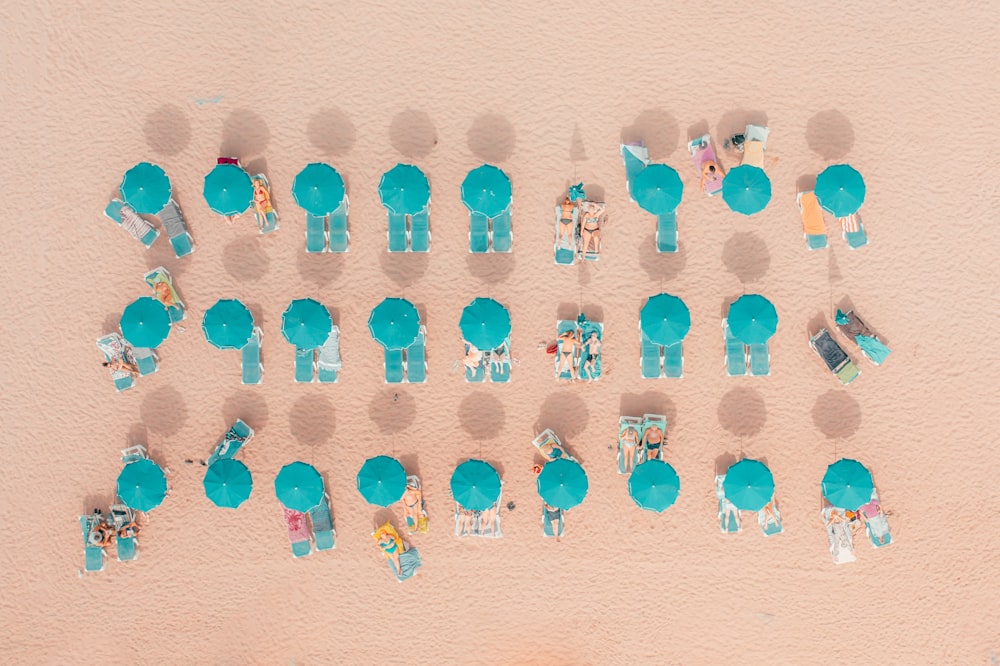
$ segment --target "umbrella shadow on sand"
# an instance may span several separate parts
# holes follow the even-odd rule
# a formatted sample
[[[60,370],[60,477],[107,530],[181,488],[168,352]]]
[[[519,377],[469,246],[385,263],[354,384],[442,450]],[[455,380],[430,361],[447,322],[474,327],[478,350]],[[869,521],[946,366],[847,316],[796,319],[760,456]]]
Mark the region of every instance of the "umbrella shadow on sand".
[[[641,416],[645,414],[657,414],[666,416],[669,427],[674,424],[677,414],[676,406],[665,394],[653,391],[647,391],[640,394],[625,393],[620,396],[620,416]]]
[[[476,117],[467,133],[468,147],[476,157],[488,163],[499,163],[508,159],[512,154],[516,140],[516,133],[512,124],[503,116],[493,113],[487,113]]]
[[[843,439],[851,436],[859,429],[862,419],[860,404],[844,390],[831,389],[817,398],[812,410],[813,421],[817,428],[829,439]]]
[[[395,434],[406,430],[415,420],[417,409],[416,401],[411,395],[397,388],[382,390],[375,395],[369,404],[369,417],[383,434]]]
[[[289,412],[289,429],[292,435],[299,443],[311,447],[318,447],[329,442],[336,428],[335,408],[330,399],[322,395],[306,395],[296,401]]]
[[[150,149],[157,155],[172,156],[181,153],[189,144],[192,137],[192,133],[190,121],[182,108],[173,104],[163,104],[146,117],[143,126],[143,130],[146,142]]]
[[[319,287],[327,287],[343,273],[346,257],[338,253],[310,253],[299,251],[297,253],[296,265],[302,279]]]
[[[570,439],[582,433],[586,428],[589,417],[589,410],[584,399],[574,392],[568,391],[559,391],[548,396],[541,406],[535,428],[537,433],[549,427],[565,443]]]
[[[356,127],[346,113],[336,107],[327,107],[319,110],[310,117],[307,126],[307,136],[313,146],[326,155],[340,156],[348,153],[356,142],[357,134]]]
[[[810,149],[826,160],[836,160],[845,157],[854,145],[855,135],[851,122],[841,111],[830,109],[819,112],[808,120],[805,137]]]
[[[650,280],[657,283],[668,282],[678,277],[685,267],[687,259],[687,252],[685,244],[679,240],[678,245],[678,251],[674,253],[661,253],[657,251],[655,233],[650,235],[640,244],[639,257],[639,265],[648,276]],[[653,218],[649,216],[650,224],[654,224]]]
[[[741,282],[746,283],[754,282],[764,277],[769,267],[771,259],[766,243],[761,237],[752,232],[740,232],[734,234],[727,240],[723,248],[722,259],[727,271],[736,276]]]
[[[404,287],[412,285],[421,279],[427,271],[429,263],[429,253],[399,252],[394,253],[386,252],[380,252],[379,262],[383,272],[397,285]]]
[[[466,261],[469,270],[472,275],[487,283],[505,282],[512,275],[515,265],[515,259],[513,253],[495,253],[483,254],[469,253]]]
[[[747,388],[736,388],[727,392],[721,400],[717,409],[718,421],[723,428],[737,437],[750,437],[761,431],[766,422],[767,412],[765,401],[757,391]]]
[[[227,116],[223,124],[222,137],[219,155],[245,159],[265,153],[270,137],[270,133],[267,125],[261,116],[249,109],[236,109]]]
[[[175,435],[182,429],[188,418],[188,411],[182,394],[172,386],[168,385],[159,387],[147,395],[140,406],[140,417],[151,432],[167,437]]]
[[[716,135],[719,142],[724,146],[730,136],[744,133],[748,123],[762,126],[768,126],[768,117],[765,111],[759,110],[752,110],[737,108],[726,112],[721,116],[716,126]]]
[[[232,394],[226,398],[223,404],[222,412],[226,428],[230,427],[237,419],[242,419],[257,432],[262,431],[267,425],[269,414],[267,402],[253,389],[244,389]]]
[[[677,150],[679,141],[679,127],[675,118],[662,108],[653,108],[642,111],[635,119],[632,124],[622,128],[621,137],[622,143],[631,143],[642,142],[647,148],[651,161],[655,162],[666,159]]]
[[[463,399],[458,408],[458,417],[463,430],[474,440],[487,440],[496,438],[500,436],[506,420],[505,408],[500,400],[487,391],[478,390],[471,393]]]
[[[229,275],[240,282],[261,280],[268,272],[270,259],[261,247],[258,237],[254,236],[243,236],[227,244],[223,250],[223,267]]]
[[[426,112],[408,109],[397,114],[393,119],[390,125],[389,132],[390,143],[398,152],[406,158],[415,159],[426,157],[438,143],[437,131],[429,115]]]

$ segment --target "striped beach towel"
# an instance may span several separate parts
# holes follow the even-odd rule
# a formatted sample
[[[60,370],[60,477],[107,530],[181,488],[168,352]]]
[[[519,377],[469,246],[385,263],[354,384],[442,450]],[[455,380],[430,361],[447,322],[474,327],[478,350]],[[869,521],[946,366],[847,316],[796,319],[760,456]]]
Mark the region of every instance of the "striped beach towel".
[[[839,218],[843,233],[857,233],[860,229],[860,220],[859,215],[857,213]]]
[[[136,239],[141,241],[149,232],[153,231],[153,227],[128,206],[122,206],[120,210],[121,222],[121,226]]]

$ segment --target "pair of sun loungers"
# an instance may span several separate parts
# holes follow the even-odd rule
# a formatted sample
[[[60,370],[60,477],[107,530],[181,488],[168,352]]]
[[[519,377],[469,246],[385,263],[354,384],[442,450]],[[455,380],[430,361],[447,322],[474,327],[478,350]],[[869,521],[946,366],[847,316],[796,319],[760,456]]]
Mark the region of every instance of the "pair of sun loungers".
[[[683,342],[678,342],[672,345],[665,347],[654,342],[640,329],[641,347],[641,374],[643,378],[654,379],[663,377],[674,378],[681,378],[683,374]]]
[[[511,204],[506,209],[494,218],[489,218],[484,214],[476,212],[470,212],[470,230],[469,235],[470,253],[511,253],[512,243]]]
[[[620,144],[620,150],[625,165],[627,189],[631,197],[635,199],[633,192],[633,182],[636,176],[650,164],[648,149],[641,143]],[[661,253],[673,253],[678,251],[678,239],[676,210],[657,216],[656,233],[656,243],[657,251]]]
[[[726,498],[724,490],[725,474],[715,476],[715,486],[718,503],[718,515],[720,531],[724,534],[737,534],[742,531],[741,512],[733,503]],[[772,536],[784,532],[779,509],[776,501],[772,499],[771,504],[773,518],[763,509],[757,512],[758,524],[764,536]]]
[[[120,361],[136,366],[140,371],[141,376],[143,368],[149,370],[149,365],[146,361],[141,368],[134,354],[134,350],[123,338],[120,334],[113,333],[98,338],[96,344],[103,355],[106,362]],[[110,370],[110,376],[118,393],[134,387],[134,378],[131,372],[120,370]],[[154,354],[151,372],[156,370],[155,355]]]
[[[571,239],[568,241],[563,231],[563,213],[562,206],[555,206],[555,229],[554,260],[557,265],[574,265],[578,259],[597,261],[600,257],[601,245],[604,227],[606,223],[606,203],[583,200],[573,205],[571,221]],[[588,227],[596,227],[596,232],[592,231],[584,234],[584,224]],[[584,247],[584,235],[587,241]]]
[[[455,502],[455,536],[460,537],[472,537],[501,538],[503,535],[501,527],[502,487],[501,492],[496,501],[487,510],[470,512]]]
[[[855,512],[853,518],[848,517],[849,512],[842,508],[832,506],[828,504],[823,507],[822,514],[828,537],[829,550],[834,563],[839,564],[856,561],[854,545],[852,524],[857,520],[864,522],[864,530],[872,547],[877,549],[891,544],[893,540],[885,514],[882,510],[877,491],[873,490],[871,500]],[[830,520],[835,514],[839,515],[839,520]]]
[[[855,343],[861,353],[875,365],[880,365],[892,351],[879,339],[877,333],[865,323],[853,309],[845,313],[838,309],[835,318],[837,329],[848,339]],[[861,372],[850,357],[830,334],[826,328],[821,328],[810,340],[810,345],[823,361],[829,370],[845,385],[853,381]]]
[[[384,349],[384,367],[386,383],[424,383],[426,379],[427,368],[426,359],[426,326],[420,326],[416,340],[404,349]]]
[[[468,383],[480,383],[488,380],[494,383],[509,383],[511,370],[510,341],[509,336],[500,346],[493,350],[483,352],[478,364],[473,367],[465,366],[465,378]],[[464,351],[468,357],[471,347],[468,342],[464,342]]]
[[[350,236],[348,224],[349,201],[346,195],[338,209],[325,216],[317,216],[307,212],[305,233],[307,253],[344,253],[349,251],[349,242]]]
[[[282,507],[283,515],[292,551],[293,557],[300,558],[308,555],[314,551],[334,550],[336,537],[330,505],[329,497],[325,492],[320,503],[306,512],[297,511]]]
[[[133,529],[129,529],[123,534],[127,526],[135,524],[135,512],[122,503],[112,504],[106,517],[98,511],[79,518],[84,540],[85,572],[101,572],[105,567],[107,556],[106,547],[101,545],[104,538],[102,529],[113,529],[117,558],[119,562],[138,560],[138,540]]]
[[[160,232],[130,207],[119,199],[112,199],[105,209],[104,214],[149,249],[158,237]],[[188,231],[186,221],[178,204],[174,199],[170,199],[164,208],[158,215],[162,225],[166,231],[176,257],[180,258],[192,253],[194,249],[193,239]]]
[[[590,381],[599,379],[601,375],[601,356],[600,347],[593,347],[589,342],[592,335],[596,334],[596,338],[599,343],[603,341],[603,324],[598,322],[586,321],[581,325],[576,321],[570,320],[557,320],[557,340],[555,364],[555,377],[559,380],[573,380],[574,376]],[[566,348],[571,346],[564,340],[558,337],[568,331],[574,331],[577,342],[573,344],[571,350]],[[563,363],[564,359],[568,359],[571,370]]]
[[[724,334],[726,358],[726,368],[728,376],[770,376],[770,361],[769,346],[767,342],[749,345],[734,336],[728,326],[728,320],[724,318],[722,324]]]
[[[668,422],[666,415],[652,414],[645,414],[641,417],[620,416],[617,449],[617,468],[619,474],[627,474],[638,465],[647,460],[655,458],[663,459],[662,453],[667,441],[666,433]],[[656,426],[664,434],[661,444],[647,447],[641,443],[647,428]],[[630,429],[635,430],[638,443],[633,448],[632,452],[626,451],[625,436]],[[626,464],[628,455],[632,456],[631,465]]]
[[[431,238],[429,227],[429,200],[427,205],[422,211],[410,215],[404,214],[397,214],[388,210],[388,251],[393,253],[406,252],[424,253],[429,252],[429,246]]]
[[[342,361],[339,348],[339,327],[334,324],[325,343],[317,349],[295,349],[295,381],[299,383],[310,383],[318,381],[322,383],[334,383],[338,381],[340,371],[342,367]]]
[[[802,219],[803,232],[809,250],[818,250],[827,248],[827,231],[822,209],[813,190],[798,192],[797,201]],[[858,212],[846,217],[839,218],[842,236],[847,243],[849,248],[856,249],[866,245],[868,240]]]

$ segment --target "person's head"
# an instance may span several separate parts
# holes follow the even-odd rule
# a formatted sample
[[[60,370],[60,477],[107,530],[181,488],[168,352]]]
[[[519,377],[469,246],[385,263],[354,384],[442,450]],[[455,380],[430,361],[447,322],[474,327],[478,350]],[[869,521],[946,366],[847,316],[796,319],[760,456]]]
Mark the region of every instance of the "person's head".
[[[714,175],[716,171],[716,169],[714,165],[710,165],[708,168],[709,173]]]
[[[104,361],[106,362],[102,362],[102,366],[104,367],[108,367],[112,364],[108,361]],[[99,509],[95,509],[95,513],[99,513]]]
[[[589,336],[589,340],[593,341],[597,340],[598,335],[596,331],[592,331]]]

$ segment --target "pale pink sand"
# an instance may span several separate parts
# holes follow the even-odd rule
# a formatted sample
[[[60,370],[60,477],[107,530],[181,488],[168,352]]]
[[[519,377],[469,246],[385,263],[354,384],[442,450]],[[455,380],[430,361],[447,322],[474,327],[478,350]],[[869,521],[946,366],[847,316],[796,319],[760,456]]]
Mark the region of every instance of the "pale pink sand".
[[[632,3],[627,11],[597,0],[544,9],[539,3],[426,3],[233,5],[223,13],[185,0],[164,5],[4,2],[0,118],[2,191],[0,500],[8,536],[0,554],[0,653],[5,663],[996,663],[1000,650],[997,322],[997,15],[990,2],[885,10],[859,2],[805,11],[785,2],[739,10],[699,3],[668,10],[659,2]],[[137,440],[171,471],[171,494],[142,534],[140,560],[79,578],[83,557],[77,515],[111,499],[122,446]],[[93,346],[129,301],[147,292],[141,274],[162,263],[172,271],[191,316],[162,348],[162,371],[116,396]],[[395,454],[424,478],[432,531],[416,540],[426,563],[416,579],[397,586],[369,536],[375,512],[356,494],[353,475],[367,455]],[[746,220],[700,194],[684,142],[707,127],[717,139],[749,119],[768,121],[774,200],[762,215]],[[857,563],[833,566],[819,517],[819,482],[827,464],[846,454],[873,469],[897,543],[878,552],[859,541]],[[175,261],[164,238],[148,253],[100,214],[125,169],[147,158],[166,168],[197,244],[193,257]],[[679,503],[662,516],[641,512],[631,503],[609,448],[619,415],[649,410],[671,416],[669,458],[683,479]],[[872,246],[851,253],[835,234],[828,252],[807,253],[794,200],[797,178],[847,160],[864,173],[870,192],[863,212]],[[752,524],[737,539],[719,536],[712,479],[717,457],[743,454],[766,458],[776,477],[787,533],[765,540]],[[329,480],[338,536],[337,550],[293,562],[271,480],[282,465],[297,458],[315,464]],[[644,136],[654,159],[676,166],[686,183],[678,257],[653,254],[653,220],[627,198],[617,145],[623,133]],[[895,349],[888,362],[842,390],[806,345],[807,326],[844,294]],[[456,372],[459,309],[476,295],[493,295],[512,309],[515,368],[510,386],[470,386]],[[295,173],[317,158],[333,163],[349,182],[352,240],[348,256],[305,256],[302,214],[288,192]],[[530,439],[540,427],[554,427],[589,470],[592,493],[569,517],[563,543],[541,539]],[[291,298],[314,296],[333,307],[342,332],[344,379],[334,387],[292,383],[293,350],[280,338],[280,314]],[[201,180],[221,151],[266,168],[283,222],[279,235],[258,239],[248,216],[231,228],[207,210]],[[369,309],[388,294],[415,301],[429,329],[429,383],[389,389],[381,381],[381,354],[365,330]],[[376,188],[380,175],[401,159],[424,167],[432,183],[432,253],[390,258]],[[719,320],[725,304],[744,291],[766,293],[781,313],[770,379],[725,378]],[[470,258],[459,184],[483,160],[500,164],[514,180],[514,254]],[[454,539],[448,481],[456,462],[481,455],[501,468],[514,511],[505,514],[500,542]],[[664,289],[686,299],[693,317],[682,381],[640,381],[636,321],[643,298]],[[552,205],[578,179],[605,195],[611,220],[601,263],[569,269],[552,265]],[[535,347],[581,302],[606,324],[605,377],[598,385],[556,385],[549,357]],[[265,379],[261,387],[240,387],[238,354],[210,348],[199,331],[202,313],[219,297],[243,297],[263,319]],[[182,460],[203,457],[237,415],[258,429],[243,456],[258,483],[249,502],[236,512],[213,508],[201,490],[202,467]]]

